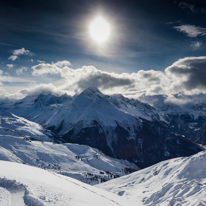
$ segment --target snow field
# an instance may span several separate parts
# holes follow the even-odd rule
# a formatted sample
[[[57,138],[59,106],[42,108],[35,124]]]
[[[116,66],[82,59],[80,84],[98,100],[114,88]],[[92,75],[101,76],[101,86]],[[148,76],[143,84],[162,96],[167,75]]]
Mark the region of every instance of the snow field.
[[[68,205],[77,206],[81,205],[88,206],[106,206],[104,205],[113,206],[135,205],[135,203],[127,200],[114,194],[105,191],[83,183],[77,180],[54,173],[43,170],[39,168],[29,166],[16,163],[8,162],[4,161],[0,161],[0,191],[2,192],[0,196],[0,203],[11,206],[17,205],[16,203],[18,202],[18,206],[33,205],[38,206],[51,206],[55,205],[62,206]],[[14,200],[17,201],[15,204]]]

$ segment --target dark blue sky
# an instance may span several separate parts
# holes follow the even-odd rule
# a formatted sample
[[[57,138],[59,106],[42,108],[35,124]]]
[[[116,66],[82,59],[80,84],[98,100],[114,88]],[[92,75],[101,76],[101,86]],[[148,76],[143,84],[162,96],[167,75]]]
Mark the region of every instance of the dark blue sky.
[[[14,1],[7,0],[0,3],[0,43],[1,47],[0,52],[1,61],[5,63],[9,63],[8,58],[12,49],[26,48],[35,54],[34,59],[39,59],[48,62],[67,59],[75,65],[90,64],[94,65],[100,69],[105,69],[104,66],[112,67],[116,68],[120,67],[126,71],[135,71],[139,69],[155,69],[160,70],[165,68],[178,59],[187,56],[199,56],[204,55],[205,47],[205,36],[189,37],[185,34],[177,31],[172,27],[176,26],[188,24],[200,27],[206,27],[206,4],[204,0],[200,1],[149,0],[135,1],[97,1],[84,1],[80,0],[74,1],[58,0]],[[100,13],[111,22],[111,24],[115,27],[113,35],[115,39],[110,41],[108,46],[112,56],[103,56],[95,52],[98,48],[91,46],[91,40],[87,34],[87,23],[91,18]],[[193,41],[200,41],[202,45],[199,49],[194,49],[191,45]],[[193,11],[188,7],[181,5],[182,2],[190,4],[195,6],[197,11]],[[15,63],[19,65],[23,64],[23,60]],[[205,12],[201,11],[205,6]]]
[[[48,63],[66,60],[72,63],[73,68],[78,68],[84,65],[93,65],[98,69],[110,72],[120,73],[125,72],[129,73],[136,72],[140,70],[151,70],[162,71],[180,58],[204,56],[206,48],[206,1],[202,0],[140,0],[142,1],[124,0],[78,0],[74,1],[64,0],[34,0],[36,1],[23,0],[19,1],[1,0],[0,5],[0,52],[1,70],[15,77],[17,68],[26,67],[28,68],[23,77],[31,75],[29,71],[31,67],[38,64],[37,59]],[[111,26],[111,37],[102,47],[95,43],[88,35],[88,28],[91,20],[99,15],[103,16],[108,21]],[[19,55],[16,60],[8,59],[14,51],[23,48],[31,53]],[[13,64],[10,68],[7,64]]]

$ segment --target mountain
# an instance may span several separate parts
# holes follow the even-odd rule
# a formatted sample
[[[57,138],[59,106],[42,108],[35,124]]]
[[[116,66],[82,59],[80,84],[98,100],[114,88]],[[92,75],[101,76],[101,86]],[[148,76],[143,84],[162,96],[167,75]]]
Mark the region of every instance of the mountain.
[[[50,94],[36,96],[26,97],[10,104],[1,104],[0,111],[8,111],[37,123],[56,134],[65,143],[75,143],[87,145],[99,149],[107,155],[115,158],[128,160],[141,168],[147,167],[160,161],[176,157],[192,155],[204,149],[190,140],[174,131],[170,123],[171,118],[167,114],[158,111],[153,107],[137,100],[125,98],[121,95],[116,95],[108,96],[103,94],[96,88],[91,87],[85,90],[81,93],[72,97],[67,95],[57,96]]]
[[[56,144],[47,136],[42,133],[41,132],[42,127],[14,115],[10,113],[4,113],[3,118],[1,115],[0,140],[0,160],[15,162],[43,168],[43,169],[74,178],[86,183],[95,184],[127,174],[138,169],[138,167],[127,161],[119,160],[109,157],[105,155],[97,149],[85,145],[69,144]],[[35,141],[40,140],[42,141]]]
[[[171,131],[172,131],[185,136],[191,140],[199,144],[205,145],[206,143],[206,104],[202,102],[199,102],[199,103],[184,105],[180,107],[175,105],[163,109],[163,108],[159,107],[159,111],[164,112],[165,116],[165,118],[168,122],[169,124],[168,125]]]
[[[129,201],[124,198],[118,196],[109,192],[91,186],[74,179],[38,168],[30,166],[12,162],[0,161],[0,205],[4,206],[11,205],[26,206],[24,205],[37,206],[64,206],[68,205],[77,206],[81,205],[88,206],[106,206],[104,205],[113,206],[125,206],[129,205],[132,206],[136,205],[135,202]]]
[[[206,152],[204,151],[192,156],[173,159],[161,162],[145,169],[141,170],[120,178],[104,183],[97,185],[96,187],[112,192],[128,199],[136,202],[136,205],[206,205],[206,163],[205,165],[206,157]]]

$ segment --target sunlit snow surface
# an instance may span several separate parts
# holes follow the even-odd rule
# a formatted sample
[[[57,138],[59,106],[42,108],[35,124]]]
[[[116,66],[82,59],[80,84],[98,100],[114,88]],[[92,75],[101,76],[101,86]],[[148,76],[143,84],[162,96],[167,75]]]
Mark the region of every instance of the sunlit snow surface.
[[[173,206],[182,205],[201,206],[206,205],[206,152],[204,151],[190,157],[178,158],[169,160],[162,162],[150,167],[120,178],[98,185],[96,186],[98,187],[114,193],[124,197],[130,200],[136,201],[136,205],[162,205],[160,206],[168,205]]]
[[[4,161],[0,161],[0,205],[5,206],[27,206],[25,205],[34,206],[65,206],[69,205],[74,206],[129,206],[137,205],[135,203],[127,200],[112,193],[107,192],[98,188],[93,187],[87,184],[81,182],[72,178],[67,177],[38,168],[17,163],[8,162]]]

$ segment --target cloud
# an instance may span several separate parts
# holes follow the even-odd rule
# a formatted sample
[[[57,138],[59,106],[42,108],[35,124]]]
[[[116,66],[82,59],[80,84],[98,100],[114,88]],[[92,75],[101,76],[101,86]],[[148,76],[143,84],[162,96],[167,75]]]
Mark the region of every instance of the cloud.
[[[59,75],[64,76],[63,74],[65,70],[69,69],[70,68],[67,66],[71,66],[71,63],[69,61],[63,60],[65,61],[59,61],[55,63],[52,62],[51,64],[42,62],[39,64],[32,67],[32,74],[35,76],[43,76],[47,74],[61,74]]]
[[[32,74],[35,76],[44,76],[48,74],[59,74],[62,78],[67,79],[69,83],[61,87],[65,89],[73,87],[73,89],[82,90],[88,87],[93,86],[100,87],[105,89],[115,87],[122,86],[131,85],[134,80],[126,77],[127,75],[126,73],[124,78],[122,74],[109,73],[99,70],[92,66],[82,66],[84,67],[78,69],[74,69],[70,68],[71,64],[71,63],[67,61],[61,61],[63,62],[59,62],[48,64],[45,63],[37,65],[32,67],[33,71]]]
[[[98,87],[104,89],[108,89],[116,87],[122,87],[126,86],[131,85],[134,83],[134,79],[132,78],[127,77],[127,75],[125,75],[125,76],[112,73],[109,73],[99,70],[92,66],[85,66],[80,69],[76,70],[75,69],[73,73],[72,71],[72,76],[74,76],[75,74],[76,79],[73,83],[72,86],[73,86],[79,89],[84,89],[88,87],[93,86]],[[71,75],[67,72],[66,75],[67,78]]]
[[[28,67],[22,67],[18,69],[17,68],[16,72],[18,75],[23,74],[23,72],[28,70]]]
[[[71,64],[67,61],[61,61],[63,62],[50,63],[52,64],[47,63],[39,64],[32,67],[32,74],[35,76],[42,76],[44,77],[49,74],[55,74],[56,77],[58,75],[65,80],[60,80],[58,85],[61,89],[65,91],[76,92],[80,92],[85,89],[92,86],[97,87],[101,90],[108,93],[128,93],[126,94],[132,93],[135,91],[140,91],[145,90],[149,93],[163,93],[164,89],[168,84],[169,80],[167,76],[163,72],[151,70],[147,71],[141,70],[136,73],[128,74],[130,73],[122,73],[120,74],[107,72],[97,69],[93,66],[83,66],[82,68],[74,69],[69,67]]]
[[[172,78],[174,83],[178,83],[176,84],[183,90],[185,89],[190,91],[195,89],[204,90],[206,89],[206,56],[201,56],[203,57],[188,57],[181,59],[174,63],[172,65],[165,69],[166,75],[171,77]]]
[[[185,2],[180,2],[179,5],[180,8],[185,9],[189,9],[192,13],[196,14],[194,13],[206,13],[206,8],[202,8],[202,7],[199,8],[195,6],[196,5],[183,1]]]
[[[35,76],[45,76],[47,74],[60,74],[61,72],[61,68],[60,68],[53,64],[46,63],[42,63],[37,65],[36,65],[32,67],[32,71],[33,69],[32,74]]]
[[[53,93],[51,94],[59,95],[63,95],[65,92],[64,91],[59,89],[55,86],[53,84],[49,83],[50,84],[42,84],[36,85],[31,88],[19,91],[19,96],[21,96],[20,94],[24,95],[25,96],[29,95],[30,96],[35,96],[41,94],[47,95]]]
[[[71,63],[69,61],[63,60],[65,61],[59,61],[55,63],[52,63],[52,64],[57,66],[58,67],[62,68],[66,66],[71,66]]]
[[[0,85],[1,85],[5,82],[12,82],[12,78],[10,76],[6,75],[5,74],[1,69],[0,71]]]
[[[7,64],[6,66],[10,69],[14,67],[14,64]]]
[[[37,62],[43,64],[41,63],[46,63],[46,62],[41,60],[37,60]]]
[[[194,37],[192,38],[199,36],[205,36],[206,34],[206,28],[199,27],[192,25],[183,25],[179,26],[172,27],[175,29],[178,31],[179,31],[188,35],[190,37]]]
[[[33,53],[28,50],[25,50],[25,48],[21,48],[21,49],[14,50],[13,49],[12,54],[8,59],[14,61],[21,55],[31,55],[29,56],[35,55]]]
[[[148,71],[141,70],[135,73],[120,73],[108,72],[101,70],[99,70],[93,66],[85,66],[75,69],[71,68],[71,63],[68,61],[63,61],[48,63],[42,63],[32,67],[32,73],[34,76],[38,76],[38,80],[44,80],[46,75],[50,75],[52,74],[60,79],[50,84],[39,85],[30,89],[26,89],[25,91],[21,91],[21,95],[25,95],[44,92],[48,92],[60,94],[67,93],[71,95],[78,93],[91,86],[99,88],[103,93],[108,94],[120,93],[126,97],[139,99],[153,105],[161,105],[165,103],[178,104],[185,104],[195,100],[190,97],[199,95],[204,93],[206,98],[206,56],[201,57],[186,57],[175,62],[163,71],[147,70]],[[22,67],[22,73],[24,70]],[[20,69],[18,73],[21,73]]]
[[[196,41],[197,42],[192,42],[191,45],[191,47],[195,50],[199,49],[202,44],[202,42]]]
[[[192,4],[185,2],[180,2],[179,5],[180,8],[184,9],[188,9],[192,12],[195,13],[196,9],[195,11],[195,6]]]
[[[8,58],[8,59],[14,61],[19,57],[17,56],[13,55]]]

